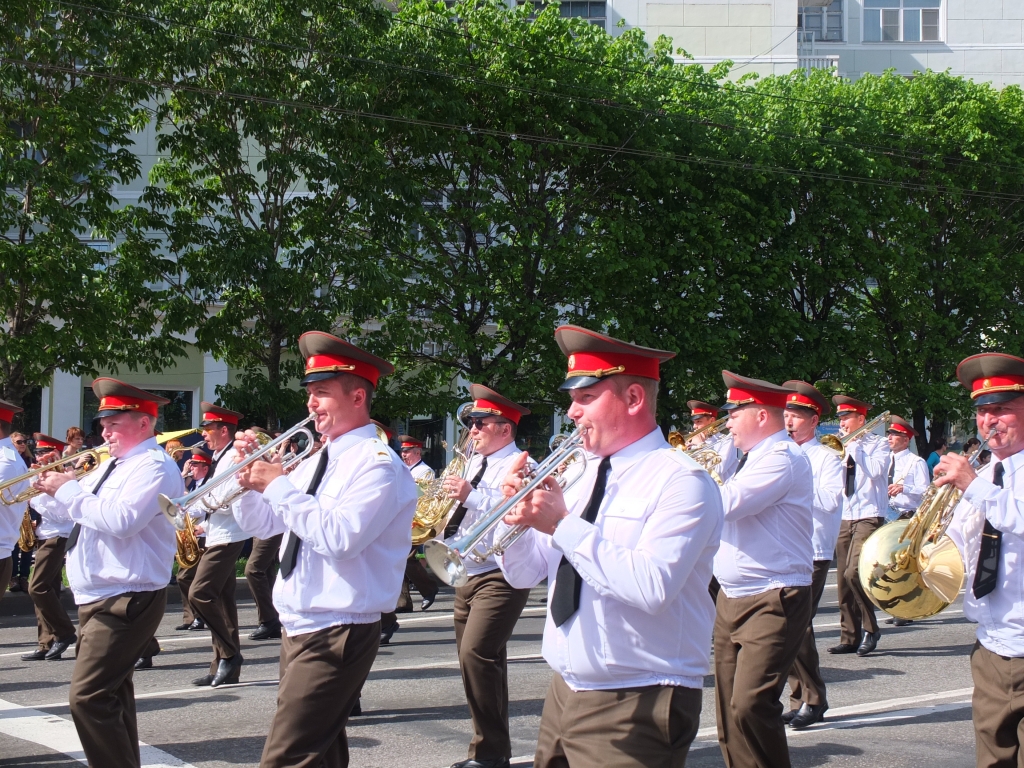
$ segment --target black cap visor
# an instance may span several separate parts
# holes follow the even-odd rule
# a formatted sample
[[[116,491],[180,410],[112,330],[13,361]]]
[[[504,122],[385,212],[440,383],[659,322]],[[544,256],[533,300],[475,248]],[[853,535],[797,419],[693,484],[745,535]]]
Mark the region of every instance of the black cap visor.
[[[809,414],[814,415],[820,415],[819,411],[810,405],[793,402],[787,404],[785,407],[786,410],[792,410],[805,411]]]
[[[559,388],[560,391],[568,391],[590,387],[609,377],[579,376],[567,378]]]
[[[1024,396],[1024,392],[1016,391],[1009,391],[1007,392],[997,392],[985,394],[978,397],[973,401],[973,407],[996,404],[1008,402],[1017,398]]]
[[[300,382],[301,387],[312,383],[325,380],[339,376],[350,371],[321,371],[312,373],[306,374]]]

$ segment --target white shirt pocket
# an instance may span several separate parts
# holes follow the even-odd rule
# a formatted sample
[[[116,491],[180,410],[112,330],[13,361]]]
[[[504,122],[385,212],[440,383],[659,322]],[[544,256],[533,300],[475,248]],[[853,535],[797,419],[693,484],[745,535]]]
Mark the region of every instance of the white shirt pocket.
[[[645,498],[617,496],[609,505],[607,509],[600,513],[596,522],[601,532],[603,538],[616,544],[628,548],[634,548],[638,542],[649,512],[650,501]]]

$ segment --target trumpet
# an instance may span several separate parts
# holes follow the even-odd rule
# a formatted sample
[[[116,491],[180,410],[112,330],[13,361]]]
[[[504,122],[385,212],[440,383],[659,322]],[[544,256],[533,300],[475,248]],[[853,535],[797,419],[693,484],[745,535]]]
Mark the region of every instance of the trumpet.
[[[92,466],[75,466],[75,479],[79,480],[94,469],[103,459],[101,453],[107,453],[109,447],[105,444],[95,448],[86,449],[72,455],[32,469],[13,478],[0,483],[0,504],[8,506],[25,502],[39,495],[41,491],[31,487],[13,495],[9,492],[11,488],[49,471],[62,471],[63,466],[79,464],[83,458],[92,458]]]
[[[844,436],[839,436],[827,434],[818,439],[821,445],[838,455],[840,459],[845,458],[846,446],[852,442],[861,438],[866,434],[873,431],[883,422],[887,428],[890,417],[890,411],[885,411],[854,431]]]
[[[450,586],[462,586],[467,582],[469,576],[465,566],[465,559],[481,564],[493,555],[502,554],[526,532],[527,526],[520,525],[510,529],[497,541],[487,548],[482,548],[482,542],[517,504],[524,499],[549,477],[555,476],[563,488],[568,488],[581,477],[586,466],[586,454],[582,446],[586,429],[579,427],[559,444],[527,477],[523,486],[516,494],[497,505],[478,521],[460,538],[444,542],[435,539],[424,543],[424,555],[434,574]],[[569,482],[562,484],[566,467],[581,461],[581,471]]]
[[[282,459],[282,466],[286,469],[291,468],[304,458],[312,448],[314,440],[313,432],[310,425],[315,416],[311,415],[276,438],[270,440],[236,464],[228,471],[211,479],[195,490],[180,497],[172,498],[160,493],[158,500],[162,512],[174,526],[177,531],[182,531],[191,526],[189,508],[221,486],[229,482],[237,483],[237,475],[240,470],[257,461],[264,459],[296,436],[304,433],[307,437],[307,451],[299,454],[289,454]],[[231,503],[246,491],[239,486],[225,498],[221,499],[213,506],[205,505],[212,511]]]

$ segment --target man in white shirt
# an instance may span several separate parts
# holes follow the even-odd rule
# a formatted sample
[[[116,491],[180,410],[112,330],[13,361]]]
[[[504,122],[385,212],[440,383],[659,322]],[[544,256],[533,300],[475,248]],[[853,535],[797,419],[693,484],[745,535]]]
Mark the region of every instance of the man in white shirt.
[[[469,582],[456,589],[454,616],[457,649],[463,681],[474,729],[467,760],[454,763],[453,768],[495,768],[508,765],[511,755],[508,715],[507,645],[529,596],[529,589],[516,589],[508,583],[492,556],[482,563],[466,560]],[[519,453],[514,441],[521,417],[531,412],[484,385],[473,384],[469,387],[474,406],[463,417],[477,449],[466,471],[466,478],[451,476],[444,480],[444,490],[459,503],[445,526],[444,538],[461,537],[483,516],[503,500],[501,483]],[[479,544],[481,548],[488,548],[494,540],[489,536]]]
[[[38,647],[34,652],[21,656],[22,660],[57,660],[76,640],[75,628],[60,599],[66,540],[74,523],[70,519],[55,523],[41,514],[41,519],[35,530],[37,545],[28,591],[32,599],[37,620]],[[34,435],[37,450],[44,449],[51,452],[51,456],[42,458],[42,461],[57,461],[65,447],[65,442],[41,433]],[[49,504],[56,504],[52,497],[42,494],[29,501],[29,505],[37,511]]]
[[[828,707],[825,683],[821,675],[813,625],[813,620],[823,594],[839,531],[844,477],[842,464],[836,452],[825,447],[815,437],[820,417],[828,415],[832,409],[827,399],[812,385],[801,380],[784,381],[783,387],[793,391],[786,399],[785,424],[790,437],[803,449],[811,464],[814,492],[812,504],[813,529],[812,538],[813,560],[811,599],[811,617],[789,676],[791,709],[783,715],[783,720],[797,731],[822,720]]]
[[[201,486],[209,478],[213,462],[213,453],[205,443],[198,443],[190,447],[191,456],[183,469],[183,479],[186,484],[186,492],[190,492]],[[198,567],[198,563],[190,568],[177,570],[176,579],[182,601],[182,623],[175,627],[175,631],[204,631],[207,625],[194,613],[189,601],[189,594]],[[197,540],[201,559],[206,547],[205,531],[200,524],[197,528]]]
[[[723,429],[710,436],[698,436],[693,438],[688,442],[687,449],[692,449],[706,444],[717,452],[721,458],[721,462],[714,471],[722,482],[729,479],[735,471],[739,460],[739,455],[730,436]],[[691,400],[686,402],[691,412],[692,431],[696,431],[709,426],[719,418],[719,409],[713,405],[699,400]]]
[[[787,678],[801,645],[811,617],[813,481],[810,460],[785,430],[784,409],[791,392],[774,384],[722,371],[729,395],[723,409],[729,411],[728,425],[736,447],[746,454],[737,471],[721,488],[725,520],[720,547],[714,559],[714,573],[721,586],[714,632],[716,699],[719,742],[726,764],[734,768],[788,768],[790,763],[780,700]]]
[[[548,578],[548,612],[544,628],[543,655],[555,672],[544,705],[534,766],[538,768],[607,766],[612,767],[678,768],[684,765],[699,724],[703,683],[708,671],[714,605],[706,589],[722,526],[722,499],[711,476],[679,451],[671,449],[656,422],[656,403],[661,363],[675,354],[629,344],[578,326],[561,326],[555,337],[569,364],[563,388],[573,399],[567,415],[583,430],[588,460],[584,475],[564,494],[550,478],[518,505],[495,533],[500,536],[510,524],[531,527],[499,560],[511,584],[527,589]],[[520,454],[504,482],[509,495],[520,487],[528,455]]]
[[[842,518],[837,545],[837,580],[841,625],[840,643],[827,649],[830,654],[856,653],[860,656],[866,656],[875,649],[880,638],[874,605],[861,589],[858,568],[860,554],[864,541],[885,523],[885,512],[888,507],[888,491],[887,472],[892,459],[888,443],[877,435],[869,433],[846,443],[844,462],[844,494]],[[841,436],[849,435],[864,425],[871,405],[848,396],[833,396],[839,421]]]
[[[1021,739],[1024,705],[1020,695],[1024,682],[1024,486],[1024,359],[1005,354],[987,353],[966,358],[957,368],[957,379],[971,392],[979,435],[987,440],[993,459],[975,473],[966,457],[948,452],[937,465],[935,485],[951,484],[964,492],[947,532],[961,552],[966,566],[964,616],[977,624],[977,641],[970,656],[974,688],[972,708],[976,739],[976,763],[979,768],[1018,768],[1021,758]]]
[[[278,704],[262,754],[261,768],[290,768],[301,765],[341,768],[349,763],[345,726],[378,651],[381,614],[396,606],[411,541],[411,525],[417,497],[416,484],[398,456],[379,439],[369,416],[372,397],[381,376],[395,371],[389,363],[325,332],[313,331],[301,335],[298,346],[305,362],[307,402],[316,430],[328,441],[322,449],[285,476],[279,462],[255,461],[239,472],[240,484],[257,492],[243,495],[236,517],[241,525],[260,540],[283,534],[280,553],[281,571],[274,588],[274,601],[284,628],[281,650]],[[234,446],[242,453],[256,448],[255,436],[249,431]]]
[[[12,505],[0,505],[0,564],[0,599],[5,594],[13,572],[13,560],[11,553],[20,536],[20,526],[25,515],[26,502]],[[21,413],[23,409],[0,399],[0,481],[10,480],[25,473],[28,467],[11,440],[13,418],[17,413]],[[11,496],[17,495],[27,488],[27,483],[20,483],[7,490]]]
[[[898,416],[891,416],[886,434],[892,457],[889,464],[887,477],[889,505],[898,519],[905,519],[913,516],[917,509],[929,484],[930,475],[925,460],[909,451],[910,440],[918,434],[906,420]]]
[[[106,768],[136,768],[141,765],[132,679],[136,660],[145,655],[165,611],[167,586],[176,547],[175,529],[159,509],[158,496],[180,497],[185,489],[177,465],[153,438],[159,407],[170,401],[111,378],[98,378],[91,385],[100,402],[97,415],[112,456],[78,482],[72,473],[49,472],[36,479],[33,485],[58,502],[38,509],[42,515],[55,523],[74,521],[66,543],[68,579],[78,605],[79,632],[70,689],[70,711],[89,764]]]
[[[400,455],[403,461],[410,470],[414,479],[418,482],[425,482],[435,479],[436,475],[434,470],[422,460],[423,441],[408,435],[399,435],[400,445]]]

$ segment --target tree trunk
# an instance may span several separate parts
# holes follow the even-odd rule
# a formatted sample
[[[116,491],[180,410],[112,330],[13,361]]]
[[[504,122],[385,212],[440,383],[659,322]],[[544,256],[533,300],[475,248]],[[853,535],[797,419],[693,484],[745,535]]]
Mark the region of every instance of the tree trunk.
[[[931,451],[926,433],[926,417],[923,407],[915,407],[912,412],[913,427],[916,433],[915,442],[917,449],[918,455],[923,458],[927,458]]]
[[[270,391],[275,392],[280,391],[282,342],[282,338],[275,334],[270,340],[267,361],[268,380]],[[266,429],[271,433],[281,428],[278,411],[274,402],[268,402],[266,408]]]
[[[938,443],[938,439],[946,436],[947,432],[948,423],[945,419],[941,419],[934,417],[930,422],[929,437],[930,435],[929,446],[929,454],[936,449]]]

